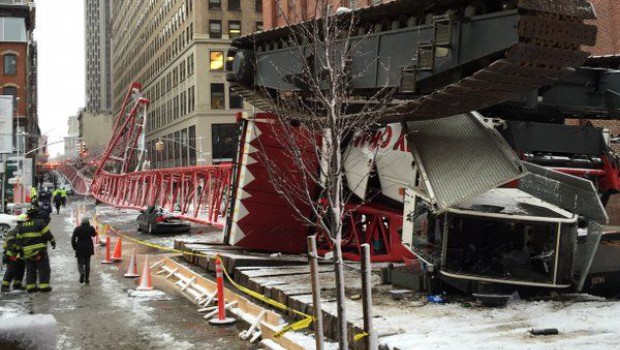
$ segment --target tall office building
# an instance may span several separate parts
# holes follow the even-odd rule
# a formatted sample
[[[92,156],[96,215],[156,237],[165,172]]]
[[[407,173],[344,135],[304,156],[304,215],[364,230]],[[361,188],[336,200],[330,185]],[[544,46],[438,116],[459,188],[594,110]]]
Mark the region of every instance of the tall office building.
[[[225,60],[230,44],[230,39],[262,28],[262,0],[138,0],[132,1],[112,0],[112,36],[113,110],[118,111],[128,88],[134,81],[142,84],[145,97],[151,101],[147,115],[146,132],[146,141],[152,168],[175,167],[218,163],[233,159],[236,143],[235,113],[251,107],[237,95],[231,92],[225,78]],[[159,152],[154,145],[160,140],[164,148]]]
[[[111,81],[112,77],[111,70],[111,43],[110,0],[85,0],[85,43],[86,53],[85,57],[86,61],[86,110],[92,112],[111,111],[112,105]]]

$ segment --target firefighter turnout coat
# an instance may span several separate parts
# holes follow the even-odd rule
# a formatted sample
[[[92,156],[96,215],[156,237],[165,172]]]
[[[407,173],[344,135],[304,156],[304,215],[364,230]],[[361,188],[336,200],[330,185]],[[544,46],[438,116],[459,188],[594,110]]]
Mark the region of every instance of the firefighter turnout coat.
[[[40,252],[46,252],[48,242],[55,246],[55,241],[54,237],[50,231],[50,227],[44,220],[38,219],[34,219],[23,223],[19,228],[17,235],[17,239],[19,240],[19,245],[23,252],[23,258],[27,260],[35,258]]]

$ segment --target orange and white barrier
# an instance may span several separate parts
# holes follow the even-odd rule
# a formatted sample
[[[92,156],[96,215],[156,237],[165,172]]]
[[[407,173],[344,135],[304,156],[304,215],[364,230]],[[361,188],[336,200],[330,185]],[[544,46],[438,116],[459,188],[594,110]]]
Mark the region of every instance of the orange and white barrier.
[[[127,271],[124,275],[124,277],[131,278],[139,277],[140,275],[138,274],[136,256],[135,249],[132,249],[132,252],[129,264],[127,270]]]
[[[226,305],[224,296],[224,292],[223,269],[221,259],[219,255],[216,258],[216,271],[217,293],[217,304],[218,302],[217,318],[213,318],[209,319],[209,323],[215,325],[226,325],[234,323],[236,319],[226,317],[226,308],[234,306],[235,302]],[[206,315],[205,318],[212,316],[210,315]]]
[[[119,262],[122,261],[122,237],[119,237],[116,244],[113,255],[112,254],[111,260],[115,262]]]
[[[143,268],[138,287],[137,286],[136,290],[141,291],[148,291],[153,290],[152,282],[149,263],[148,260],[148,256],[149,255],[145,256],[145,260]]]
[[[107,236],[106,239],[105,249],[106,251],[105,255],[105,259],[100,262],[103,264],[113,264],[113,261],[111,260],[110,253],[110,247],[111,243],[110,240],[110,236]]]

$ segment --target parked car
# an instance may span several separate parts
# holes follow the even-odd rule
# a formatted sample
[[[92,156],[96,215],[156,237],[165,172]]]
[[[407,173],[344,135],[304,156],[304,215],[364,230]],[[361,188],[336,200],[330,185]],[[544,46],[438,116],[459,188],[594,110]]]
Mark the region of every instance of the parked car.
[[[174,233],[189,232],[190,228],[190,224],[182,220],[169,212],[158,206],[151,206],[145,210],[141,211],[141,213],[137,218],[137,230],[147,232],[151,234],[156,233]]]

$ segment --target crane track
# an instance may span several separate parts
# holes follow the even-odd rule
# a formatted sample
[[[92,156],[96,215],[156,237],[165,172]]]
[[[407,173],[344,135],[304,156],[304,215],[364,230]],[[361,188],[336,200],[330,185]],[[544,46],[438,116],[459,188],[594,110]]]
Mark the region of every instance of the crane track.
[[[590,54],[580,48],[585,45],[590,46],[595,44],[597,30],[595,26],[585,24],[583,20],[593,18],[593,11],[590,4],[582,0],[519,0],[518,7],[520,14],[518,28],[519,42],[506,50],[504,58],[495,61],[473,74],[426,95],[414,99],[397,102],[382,112],[381,122],[387,123],[405,121],[441,118],[486,108],[517,97],[525,93],[550,84],[570,74],[584,63]],[[233,89],[251,103],[259,108],[269,112],[294,115],[301,113],[277,104],[264,89],[255,90],[238,84],[233,84]]]

